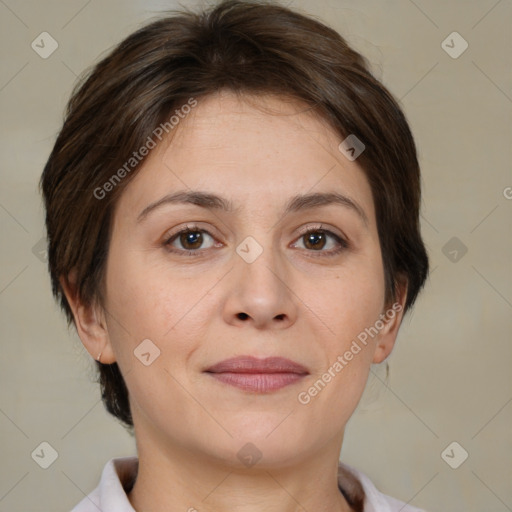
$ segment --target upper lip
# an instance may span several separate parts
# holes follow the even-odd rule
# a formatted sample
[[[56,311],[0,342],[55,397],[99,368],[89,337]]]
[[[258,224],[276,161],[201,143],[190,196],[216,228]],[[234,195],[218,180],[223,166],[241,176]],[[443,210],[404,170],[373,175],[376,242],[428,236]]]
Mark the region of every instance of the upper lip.
[[[275,373],[286,373],[307,374],[309,373],[305,367],[289,359],[281,357],[268,357],[263,359],[250,356],[239,356],[222,361],[206,369],[205,372],[216,373],[242,373],[255,374],[266,373],[270,374]]]

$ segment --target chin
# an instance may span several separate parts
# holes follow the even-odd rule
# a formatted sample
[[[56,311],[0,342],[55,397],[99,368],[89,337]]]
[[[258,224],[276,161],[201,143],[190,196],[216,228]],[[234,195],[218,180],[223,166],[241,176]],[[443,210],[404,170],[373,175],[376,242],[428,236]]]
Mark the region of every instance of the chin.
[[[254,467],[260,469],[269,469],[281,468],[294,465],[310,451],[314,450],[314,439],[309,432],[290,431],[290,426],[295,426],[290,422],[282,420],[287,416],[280,413],[278,421],[260,421],[256,424],[240,426],[236,432],[232,431],[233,437],[228,442],[231,447],[231,462],[237,467]],[[272,420],[276,417],[272,415]]]

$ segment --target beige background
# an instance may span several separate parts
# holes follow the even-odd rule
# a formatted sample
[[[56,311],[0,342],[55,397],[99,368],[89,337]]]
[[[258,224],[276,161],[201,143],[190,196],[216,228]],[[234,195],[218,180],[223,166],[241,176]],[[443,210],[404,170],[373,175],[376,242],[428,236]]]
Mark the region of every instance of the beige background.
[[[512,345],[511,341],[512,285],[512,179],[511,166],[512,104],[511,39],[512,5],[509,0],[461,1],[296,0],[289,3],[327,21],[370,59],[376,74],[401,101],[416,138],[423,171],[424,197],[422,228],[432,263],[432,275],[411,316],[407,317],[391,360],[388,387],[383,385],[383,368],[375,368],[361,405],[349,424],[341,459],[366,472],[382,491],[432,511],[497,512],[512,510]],[[100,0],[0,0],[1,75],[0,79],[2,182],[0,197],[1,253],[0,286],[1,354],[0,421],[0,512],[68,511],[96,485],[103,465],[110,457],[134,454],[134,441],[104,410],[93,378],[92,363],[74,332],[67,333],[64,318],[52,300],[46,268],[38,243],[44,235],[43,212],[36,185],[61,123],[65,104],[77,76],[119,40],[160,11],[178,5],[172,1]],[[58,459],[45,471],[35,463],[30,454],[45,440],[58,452]],[[42,59],[30,46],[42,31],[48,31],[60,46],[48,59]],[[470,44],[457,59],[448,55],[440,43],[455,30]],[[448,453],[451,464],[459,462],[463,448],[470,455],[458,469],[452,469],[440,455],[453,440],[461,445]],[[454,236],[459,247],[445,245]],[[461,259],[461,243],[468,249]],[[183,6],[199,3],[183,0]]]

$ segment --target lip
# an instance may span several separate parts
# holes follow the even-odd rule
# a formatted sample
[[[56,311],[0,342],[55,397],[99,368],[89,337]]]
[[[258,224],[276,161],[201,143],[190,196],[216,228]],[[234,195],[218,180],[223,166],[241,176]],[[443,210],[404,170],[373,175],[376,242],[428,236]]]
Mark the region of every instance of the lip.
[[[264,393],[274,391],[295,383],[303,379],[309,372],[305,367],[289,359],[280,357],[256,358],[252,356],[241,356],[221,361],[204,371],[217,380],[240,389],[260,393]]]

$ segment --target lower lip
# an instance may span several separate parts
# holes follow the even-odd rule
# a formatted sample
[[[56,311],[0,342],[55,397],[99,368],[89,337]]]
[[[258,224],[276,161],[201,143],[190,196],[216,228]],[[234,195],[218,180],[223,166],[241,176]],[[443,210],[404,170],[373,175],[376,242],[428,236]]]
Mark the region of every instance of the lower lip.
[[[272,374],[268,373],[260,374],[222,372],[224,373],[210,373],[211,376],[220,381],[247,391],[262,393],[273,391],[295,383],[302,379],[305,375],[293,373],[278,373]]]

